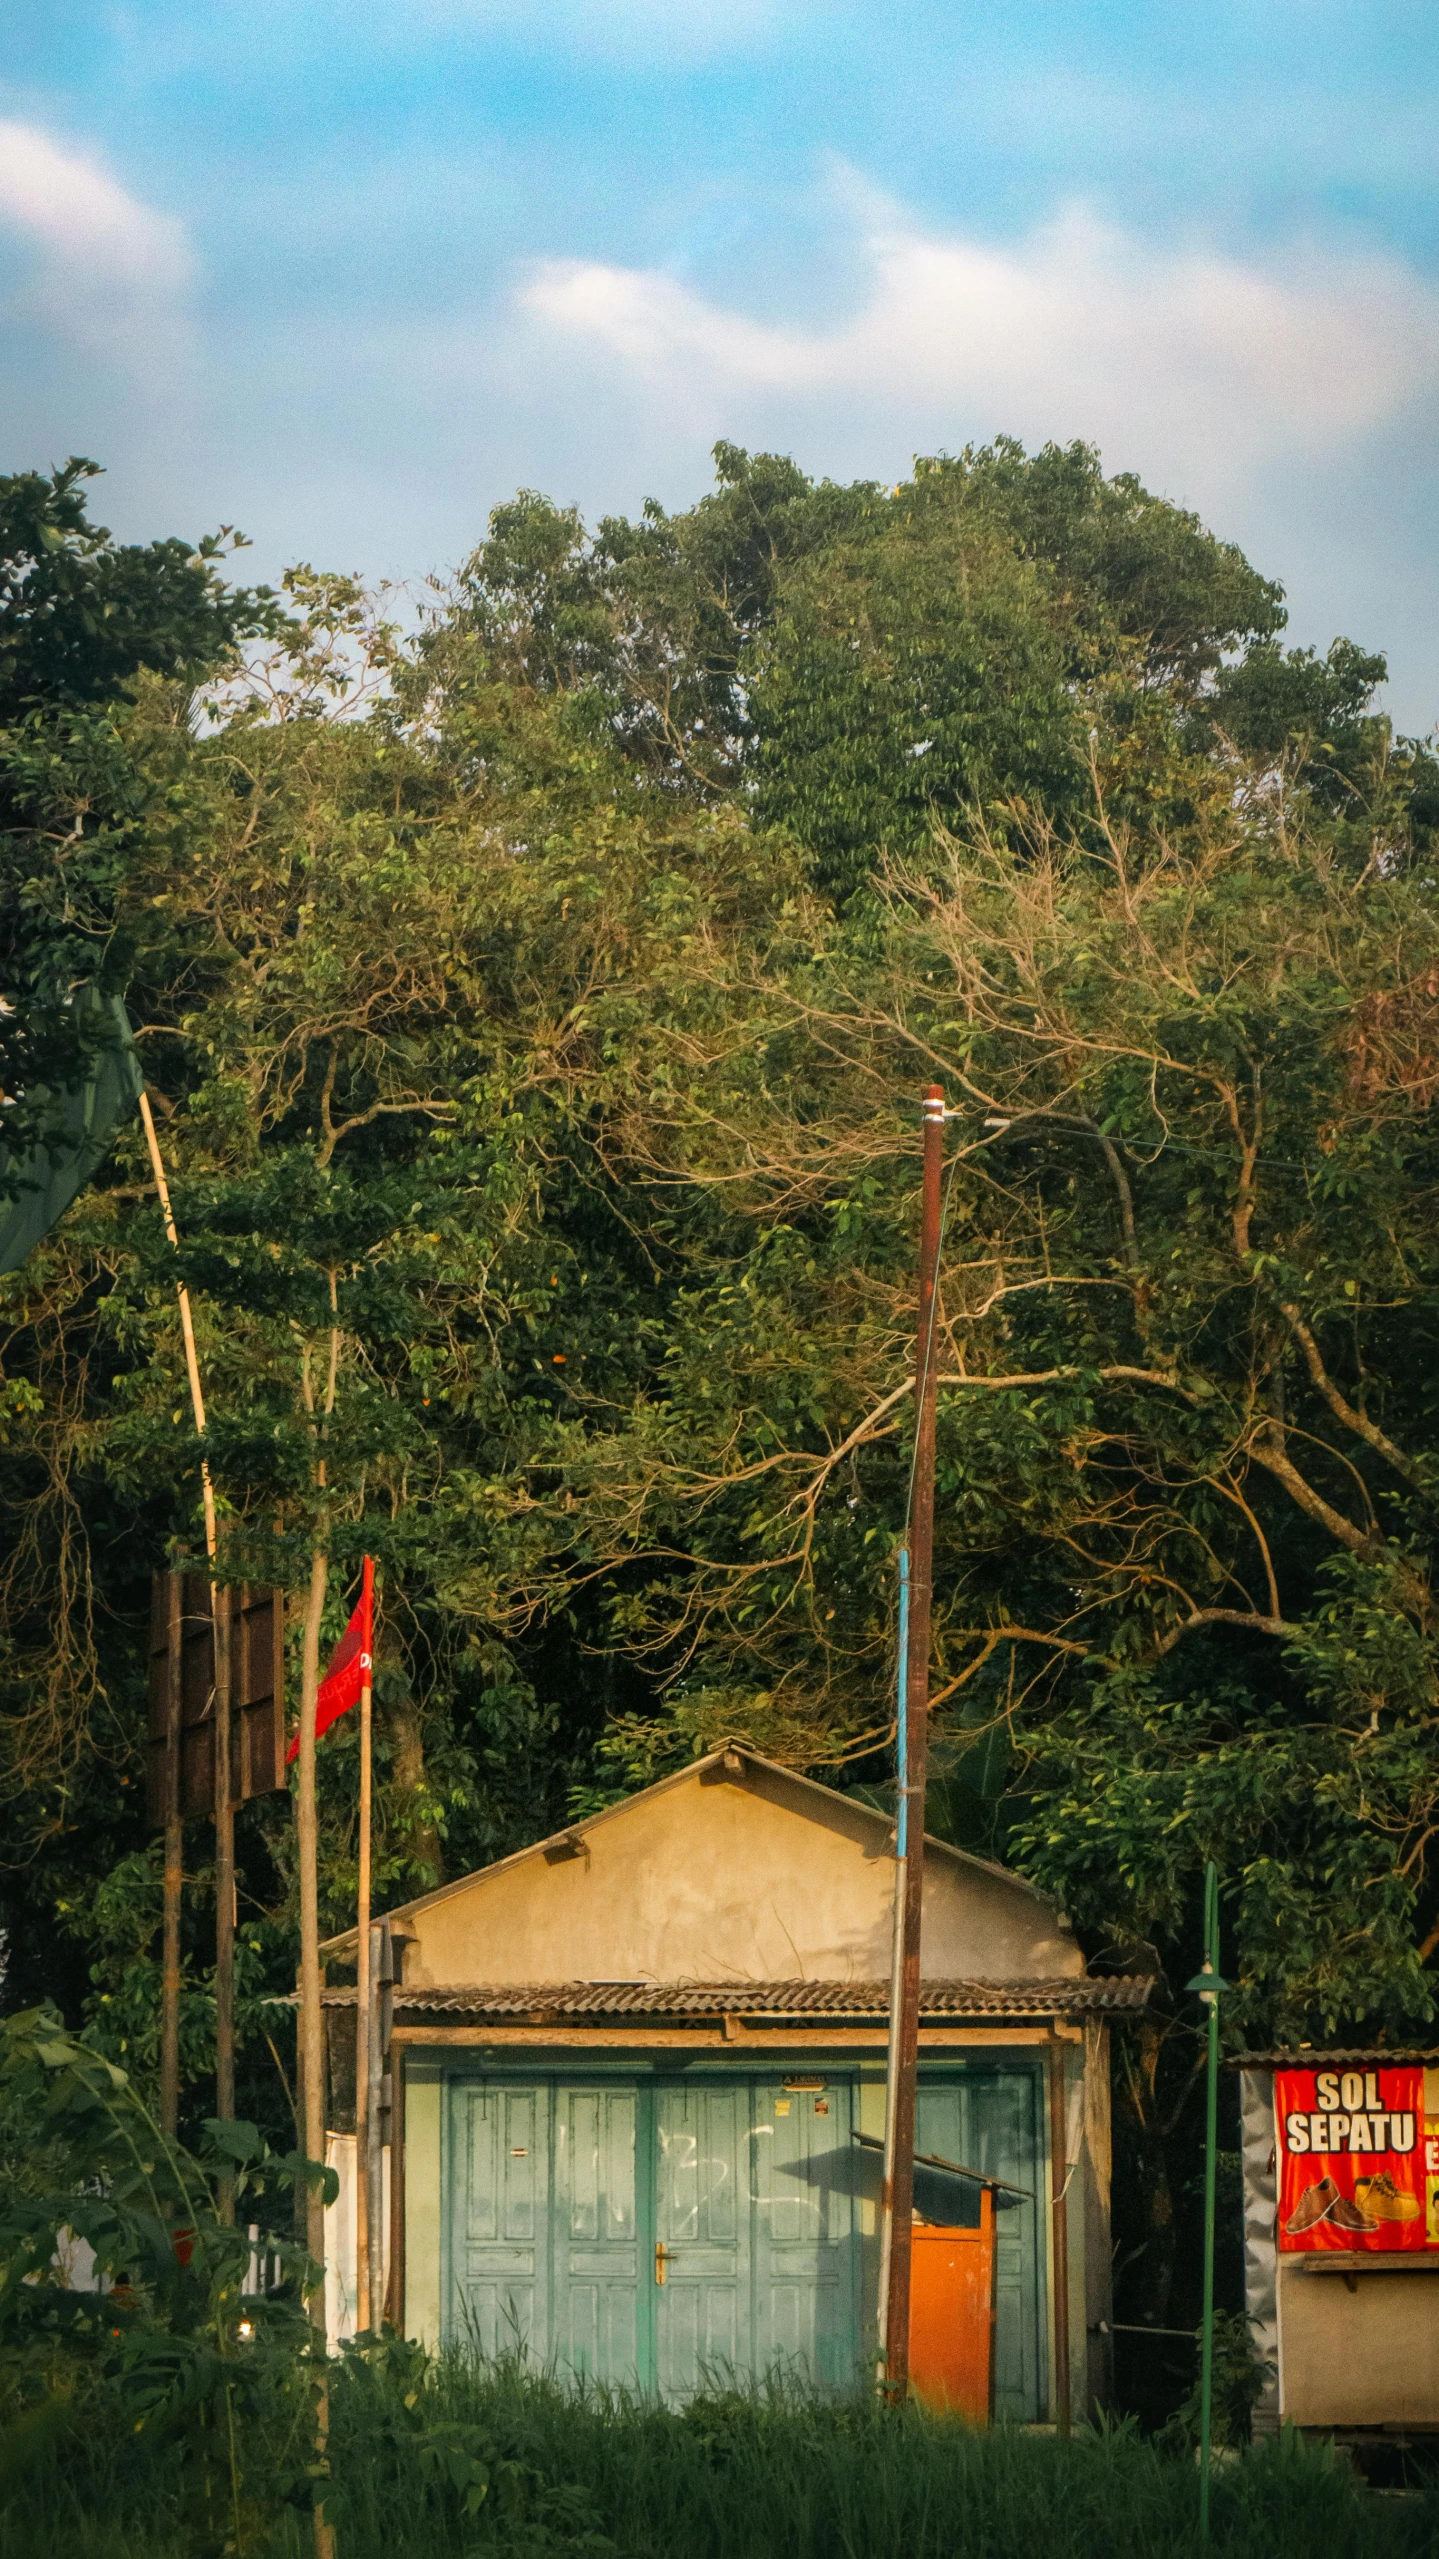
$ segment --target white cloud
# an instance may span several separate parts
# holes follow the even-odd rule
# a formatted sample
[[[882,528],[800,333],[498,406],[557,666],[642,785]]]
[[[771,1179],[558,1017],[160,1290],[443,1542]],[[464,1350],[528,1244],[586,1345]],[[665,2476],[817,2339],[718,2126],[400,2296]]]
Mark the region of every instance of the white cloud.
[[[835,410],[906,421],[910,447],[1009,430],[1030,440],[1082,436],[1099,442],[1110,468],[1137,467],[1212,504],[1271,461],[1338,455],[1439,386],[1439,296],[1397,258],[1305,248],[1250,262],[1205,246],[1153,247],[1073,206],[1014,245],[926,235],[872,198],[864,208],[859,305],[843,324],[823,330],[751,319],[660,271],[549,259],[531,269],[519,302],[545,333],[589,344],[604,360],[679,412]]]
[[[0,228],[30,243],[39,253],[29,298],[47,321],[87,343],[114,338],[143,314],[155,316],[181,293],[192,272],[192,262],[181,224],[131,196],[92,156],[61,144],[36,125],[0,120]]]

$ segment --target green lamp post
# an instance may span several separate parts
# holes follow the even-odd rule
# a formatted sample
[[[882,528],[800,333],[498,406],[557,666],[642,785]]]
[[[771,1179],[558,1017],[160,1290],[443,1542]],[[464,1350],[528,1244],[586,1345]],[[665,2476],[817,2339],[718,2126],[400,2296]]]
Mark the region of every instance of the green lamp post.
[[[1204,1968],[1186,1986],[1207,2009],[1208,2027],[1203,2318],[1202,2327],[1200,2482],[1200,2538],[1206,2546],[1210,2539],[1209,2508],[1212,2419],[1214,2274],[1219,2037],[1219,1995],[1231,1986],[1220,1976],[1217,1868],[1211,1860],[1206,1867],[1204,1922]]]

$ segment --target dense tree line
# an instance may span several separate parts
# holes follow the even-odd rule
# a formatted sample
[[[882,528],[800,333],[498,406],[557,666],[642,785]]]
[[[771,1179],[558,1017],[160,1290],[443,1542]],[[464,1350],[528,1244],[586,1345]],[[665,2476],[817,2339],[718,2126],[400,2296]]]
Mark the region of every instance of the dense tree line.
[[[1435,898],[1439,766],[1374,708],[1379,656],[1286,650],[1282,592],[1195,521],[1088,452],[999,446],[920,464],[901,487],[813,485],[790,461],[718,448],[716,490],[687,512],[599,526],[523,492],[408,634],[348,580],[296,571],[279,597],[223,581],[219,544],[120,549],[86,516],[81,468],[0,483],[1,1074],[12,1150],[82,1040],[74,989],[123,986],[166,1147],[212,1409],[208,1444],[235,1569],[299,1592],[323,1543],[336,1630],[363,1550],[382,1571],[380,1881],[391,1899],[489,1857],[729,1733],[878,1800],[889,1779],[896,1553],[906,1501],[920,1086],[940,1080],[952,1107],[944,1253],[933,1817],[953,1838],[1016,1861],[1062,1899],[1098,1961],[1189,1969],[1203,1860],[1220,1862],[1238,2034],[1416,2031],[1427,2019],[1439,1917],[1434,1811]],[[158,1866],[142,1825],[143,1629],[151,1569],[196,1536],[199,1452],[185,1402],[170,1252],[137,1131],[3,1292],[0,1617],[7,2005],[50,1992],[145,2072],[156,2051]],[[293,1850],[283,1801],[242,1817],[241,1961],[249,2112],[273,2117],[279,2089],[258,1998],[293,1966]],[[1169,2280],[1166,2156],[1191,2073],[1187,2031],[1155,2021],[1125,2051],[1129,2135],[1150,2196],[1149,2299]],[[342,1727],[321,1751],[326,1900],[338,1922],[354,1884],[354,1747]],[[203,1837],[198,1831],[185,2048],[198,2084],[207,2045]]]

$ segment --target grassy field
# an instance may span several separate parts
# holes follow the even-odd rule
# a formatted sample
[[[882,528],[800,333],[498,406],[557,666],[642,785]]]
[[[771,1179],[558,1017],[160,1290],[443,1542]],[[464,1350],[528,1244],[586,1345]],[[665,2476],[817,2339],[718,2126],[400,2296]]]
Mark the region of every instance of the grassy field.
[[[1197,2548],[1197,2479],[1192,2460],[1164,2453],[1125,2430],[1059,2440],[1015,2431],[979,2434],[911,2412],[896,2417],[867,2404],[821,2405],[794,2391],[749,2395],[717,2391],[678,2413],[454,2360],[427,2368],[403,2349],[374,2365],[351,2358],[331,2387],[329,2512],[340,2559],[482,2559],[482,2554],[614,2553],[626,2559],[1084,2559],[1178,2559]],[[0,2551],[14,2559],[313,2559],[312,2521],[296,2503],[295,2443],[279,2439],[256,2412],[152,2445],[98,2403],[44,2411],[29,2439],[0,2445]],[[1327,2451],[1281,2440],[1224,2463],[1215,2475],[1213,2547],[1228,2559],[1427,2559],[1439,2549],[1439,2496],[1380,2496],[1359,2486]]]

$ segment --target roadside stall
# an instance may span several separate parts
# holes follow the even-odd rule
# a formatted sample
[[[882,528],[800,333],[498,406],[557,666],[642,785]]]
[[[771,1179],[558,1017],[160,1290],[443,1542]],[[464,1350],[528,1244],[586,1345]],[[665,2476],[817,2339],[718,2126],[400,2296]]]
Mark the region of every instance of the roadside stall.
[[[1256,2434],[1287,2424],[1348,2437],[1396,2438],[1439,2431],[1439,2191],[1439,2053],[1301,2049],[1244,2055],[1241,2064],[1247,2315],[1270,2376],[1254,2417]]]

